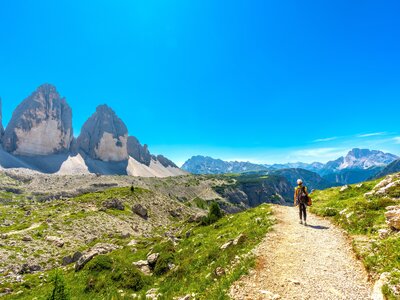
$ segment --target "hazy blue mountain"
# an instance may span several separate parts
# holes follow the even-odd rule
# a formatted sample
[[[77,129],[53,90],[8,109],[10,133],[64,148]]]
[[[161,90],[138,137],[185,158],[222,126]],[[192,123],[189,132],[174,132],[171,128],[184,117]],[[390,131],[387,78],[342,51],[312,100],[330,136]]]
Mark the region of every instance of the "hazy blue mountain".
[[[333,182],[321,177],[320,175],[315,172],[299,168],[293,168],[289,169],[284,169],[271,171],[269,174],[274,175],[278,175],[286,178],[292,186],[296,186],[299,178],[303,180],[304,184],[307,186],[310,191],[314,189],[318,189],[320,190],[328,188],[337,185]]]
[[[184,163],[182,169],[195,174],[213,174],[238,173],[264,171],[268,171],[269,174],[273,174],[273,171],[285,170],[284,172],[290,180],[294,180],[293,178],[300,175],[314,177],[312,183],[318,189],[324,186],[358,183],[366,180],[376,175],[389,164],[400,158],[395,155],[376,150],[353,148],[347,155],[332,161],[330,161],[325,164],[318,162],[310,163],[296,162],[298,163],[276,164],[268,165],[256,164],[249,162],[230,162],[203,156],[195,156]],[[299,174],[300,171],[294,171],[299,170],[314,172],[314,174],[309,173]],[[319,175],[320,179],[314,176]]]
[[[241,173],[251,171],[259,171],[268,170],[267,166],[252,163],[248,162],[242,162],[232,161],[230,162],[199,155],[200,156],[194,156],[188,160],[183,164],[182,169],[188,172],[195,174],[214,174],[237,173]]]
[[[376,174],[375,175],[372,179],[375,178],[380,178],[385,176],[391,174],[395,173],[400,172],[400,159],[399,159],[397,160],[396,160],[390,164],[386,166],[386,167]]]

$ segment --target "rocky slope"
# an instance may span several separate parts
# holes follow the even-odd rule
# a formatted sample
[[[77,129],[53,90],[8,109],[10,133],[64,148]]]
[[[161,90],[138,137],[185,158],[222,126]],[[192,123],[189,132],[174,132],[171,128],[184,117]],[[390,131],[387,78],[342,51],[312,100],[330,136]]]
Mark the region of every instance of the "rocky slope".
[[[400,159],[393,161],[392,163],[388,165],[382,170],[373,177],[374,178],[379,178],[398,172],[400,172]]]
[[[293,169],[286,169],[271,171],[270,174],[282,176],[286,178],[292,186],[297,186],[297,179],[301,178],[309,190],[310,191],[315,189],[320,190],[328,188],[333,186],[332,181],[329,181],[323,178],[317,173],[302,169],[298,168]]]
[[[7,126],[3,139],[3,147],[9,152],[13,154],[30,156],[35,155],[48,155],[68,151],[73,138],[72,123],[72,112],[65,99],[61,97],[54,86],[48,84],[44,84],[38,88],[35,92],[21,103],[14,112],[11,120]]]
[[[1,99],[0,103],[0,168],[22,168],[44,173],[71,174],[88,174],[93,173],[110,175],[114,174],[150,177],[164,177],[182,175],[187,173],[177,167],[173,162],[161,155],[152,155],[149,151],[147,145],[142,146],[136,138],[128,135],[128,129],[124,123],[108,105],[100,105],[95,112],[84,124],[77,139],[73,139],[72,118],[72,112],[65,99],[60,96],[55,87],[49,84],[43,84],[17,107],[3,135],[3,128],[1,124]]]

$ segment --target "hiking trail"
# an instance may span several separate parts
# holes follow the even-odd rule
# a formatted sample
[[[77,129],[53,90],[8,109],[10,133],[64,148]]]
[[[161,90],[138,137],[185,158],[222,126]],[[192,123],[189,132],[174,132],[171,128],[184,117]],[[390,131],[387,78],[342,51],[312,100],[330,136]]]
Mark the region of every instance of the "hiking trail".
[[[343,232],[327,220],[308,213],[308,226],[299,225],[298,208],[274,205],[273,209],[277,222],[272,231],[268,233],[260,245],[254,250],[257,260],[255,269],[250,271],[249,275],[244,276],[232,285],[230,292],[232,299],[242,300],[273,299],[325,299],[370,299],[371,286],[367,280],[367,274],[360,261],[356,259],[350,243]]]

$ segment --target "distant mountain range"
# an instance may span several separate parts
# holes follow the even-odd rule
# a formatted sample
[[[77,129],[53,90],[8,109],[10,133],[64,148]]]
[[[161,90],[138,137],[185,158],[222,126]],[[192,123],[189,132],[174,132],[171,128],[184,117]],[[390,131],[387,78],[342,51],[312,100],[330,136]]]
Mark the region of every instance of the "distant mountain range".
[[[355,148],[348,152],[348,154],[333,161],[330,161],[325,164],[317,162],[308,164],[300,162],[296,163],[278,164],[271,165],[261,164],[255,164],[248,162],[241,162],[233,161],[229,162],[209,157],[199,156],[194,156],[183,164],[182,169],[191,173],[198,174],[212,174],[239,173],[259,171],[264,171],[271,174],[278,170],[292,170],[289,172],[285,172],[287,176],[291,173],[290,177],[297,173],[292,171],[302,169],[315,173],[314,175],[319,175],[318,181],[325,187],[328,185],[349,184],[361,182],[375,176],[393,162],[400,158],[396,155],[375,150],[361,149]],[[294,178],[287,178],[291,181]]]
[[[111,108],[106,105],[100,105],[89,119],[83,125],[79,135],[76,139],[73,134],[72,121],[72,111],[65,98],[62,98],[54,86],[49,84],[44,84],[39,87],[16,108],[9,123],[4,131],[1,115],[1,99],[0,103],[0,168],[23,168],[45,173],[70,174],[112,174],[151,177],[162,177],[186,174],[171,161],[161,155],[154,155],[149,152],[147,145],[142,145],[136,137],[129,135],[127,127]]]

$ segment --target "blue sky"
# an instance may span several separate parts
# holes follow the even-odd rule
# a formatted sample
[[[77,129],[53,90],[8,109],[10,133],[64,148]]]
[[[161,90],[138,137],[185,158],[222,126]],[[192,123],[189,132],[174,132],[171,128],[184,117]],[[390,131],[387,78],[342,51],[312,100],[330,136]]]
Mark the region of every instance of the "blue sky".
[[[291,161],[328,161],[354,147],[370,147],[400,154],[399,112],[400,108],[400,30],[400,1],[292,1],[288,0],[220,1],[211,0],[191,1],[127,1],[59,1],[5,0],[0,2],[0,95],[3,100],[4,124],[10,119],[13,109],[39,85],[46,82],[54,83],[72,107],[75,134],[79,133],[82,124],[94,111],[97,104],[108,103],[126,123],[131,134],[148,144],[152,152],[164,154],[180,164],[193,155],[200,154],[227,159],[235,159],[269,163]]]

